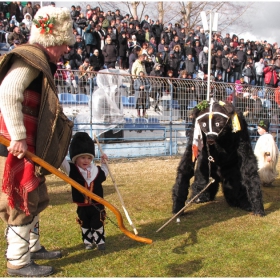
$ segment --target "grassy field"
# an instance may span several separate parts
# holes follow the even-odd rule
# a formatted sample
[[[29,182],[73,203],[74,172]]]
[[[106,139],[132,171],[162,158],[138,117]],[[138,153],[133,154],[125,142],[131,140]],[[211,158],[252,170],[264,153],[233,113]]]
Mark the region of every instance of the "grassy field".
[[[172,222],[159,232],[155,233],[171,216],[171,189],[175,179],[179,157],[167,157],[130,160],[123,160],[110,162],[110,167],[131,218],[135,224],[140,236],[152,239],[153,243],[149,245],[137,242],[124,235],[116,225],[116,219],[114,214],[107,209],[107,214],[110,219],[106,219],[106,252],[101,252],[97,250],[86,251],[81,241],[80,228],[75,222],[76,214],[76,207],[71,201],[70,186],[53,175],[47,177],[50,197],[50,205],[41,215],[41,242],[47,249],[60,249],[63,253],[63,258],[57,260],[45,261],[36,261],[40,264],[55,266],[55,274],[51,277],[280,277],[280,246],[279,242],[280,232],[280,177],[275,182],[275,187],[263,188],[263,195],[266,217],[257,217],[236,208],[231,208],[227,205],[220,191],[214,202],[203,204],[192,204],[186,210],[186,214],[181,219],[181,223]],[[109,176],[104,185],[105,199],[114,205],[123,213],[112,181]],[[3,235],[0,241],[1,250],[0,259],[0,277],[7,277],[5,253],[6,243]],[[132,230],[123,214],[125,224],[127,229]],[[4,232],[5,225],[0,222],[0,232]]]

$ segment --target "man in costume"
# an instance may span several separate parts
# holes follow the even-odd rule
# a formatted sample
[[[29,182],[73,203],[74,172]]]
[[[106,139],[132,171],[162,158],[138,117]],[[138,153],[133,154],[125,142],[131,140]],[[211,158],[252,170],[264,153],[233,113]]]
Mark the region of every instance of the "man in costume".
[[[260,136],[255,146],[254,153],[257,159],[258,163],[258,172],[262,183],[264,187],[268,187],[272,186],[272,183],[276,178],[278,174],[277,171],[277,166],[279,150],[275,142],[273,136],[269,132],[269,127],[270,125],[268,120],[261,120],[258,124],[258,132]]]
[[[39,213],[48,206],[49,200],[44,175],[46,174],[43,169],[24,157],[27,150],[34,153],[56,167],[60,165],[65,156],[71,137],[71,123],[64,117],[65,122],[61,127],[65,126],[64,130],[57,133],[58,128],[61,123],[63,114],[59,105],[53,76],[56,70],[56,64],[61,56],[67,52],[67,46],[75,43],[70,12],[67,8],[59,8],[48,6],[42,8],[37,12],[32,26],[29,44],[19,46],[2,58],[0,62],[0,134],[12,141],[9,147],[0,146],[0,217],[7,225],[6,233],[7,245],[6,255],[7,259],[7,271],[9,275],[18,276],[40,277],[52,274],[54,269],[50,266],[41,266],[33,262],[34,259],[50,259],[62,257],[60,251],[48,251],[40,245],[39,236]],[[60,141],[65,149],[61,153]],[[67,132],[67,121],[70,127]]]

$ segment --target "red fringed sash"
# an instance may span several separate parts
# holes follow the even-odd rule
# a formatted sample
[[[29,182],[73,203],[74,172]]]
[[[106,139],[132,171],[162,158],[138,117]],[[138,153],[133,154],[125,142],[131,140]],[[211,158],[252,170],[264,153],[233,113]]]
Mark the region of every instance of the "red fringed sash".
[[[26,158],[20,159],[14,156],[9,152],[6,160],[5,167],[2,184],[2,191],[8,195],[8,205],[13,208],[17,206],[27,214],[25,215],[30,215],[28,207],[28,193],[36,189],[40,182],[40,178],[35,176],[35,168],[34,163]],[[23,120],[26,130],[28,150],[33,153],[35,153],[35,141],[37,130],[37,118],[24,114]],[[28,90],[24,91],[24,100],[23,105],[31,107],[38,108],[40,101],[40,96],[38,93]],[[2,114],[0,112],[0,134],[7,138],[7,139],[11,140],[10,136],[6,127]]]

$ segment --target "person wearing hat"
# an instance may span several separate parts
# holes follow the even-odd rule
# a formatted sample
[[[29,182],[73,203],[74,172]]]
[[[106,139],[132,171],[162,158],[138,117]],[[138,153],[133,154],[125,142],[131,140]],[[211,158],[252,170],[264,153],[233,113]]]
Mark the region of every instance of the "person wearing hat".
[[[102,183],[105,181],[108,174],[108,169],[106,163],[108,159],[107,155],[103,154],[101,157],[101,166],[96,166],[93,160],[95,156],[95,147],[94,142],[86,132],[77,132],[72,139],[69,149],[69,153],[71,161],[69,162],[65,159],[60,168],[71,178],[88,190],[102,198],[103,198],[103,190]],[[106,213],[105,212],[104,205],[97,202],[88,197],[73,187],[72,188],[72,201],[77,204],[77,211],[78,216],[77,221],[80,224],[81,228],[82,239],[86,250],[92,250],[95,244],[99,250],[105,250],[105,239],[104,222]]]
[[[28,150],[54,166],[59,167],[67,152],[72,133],[73,123],[66,118],[60,108],[53,78],[56,68],[56,64],[67,51],[67,46],[75,43],[70,13],[67,8],[58,8],[47,6],[38,10],[31,31],[29,44],[23,44],[15,48],[5,56],[5,63],[0,64],[1,77],[0,96],[0,120],[1,134],[11,141],[8,149],[0,144],[0,217],[7,225],[6,233],[7,247],[6,253],[7,263],[7,273],[12,276],[35,277],[40,277],[52,274],[54,270],[51,266],[38,265],[32,260],[37,259],[50,259],[62,257],[60,251],[48,251],[40,244],[39,233],[39,214],[50,204],[44,176],[46,174],[42,168],[24,157]],[[38,22],[42,18],[43,22],[51,21],[42,27]]]
[[[278,174],[277,170],[277,166],[279,151],[273,137],[269,132],[270,124],[268,120],[260,120],[258,124],[258,132],[260,136],[257,141],[255,146],[254,153],[257,159],[258,163],[258,168],[259,168],[258,172],[262,183],[264,187],[268,187],[272,186],[273,181],[275,180]]]

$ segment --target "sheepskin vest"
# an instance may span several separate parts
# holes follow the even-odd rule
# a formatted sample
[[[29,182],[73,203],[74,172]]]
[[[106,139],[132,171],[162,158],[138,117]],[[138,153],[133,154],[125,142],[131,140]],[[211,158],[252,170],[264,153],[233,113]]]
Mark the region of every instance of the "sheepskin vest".
[[[60,166],[68,151],[68,147],[72,136],[72,131],[73,123],[64,115],[60,106],[53,77],[50,66],[48,62],[48,55],[41,46],[33,44],[25,44],[16,48],[15,48],[10,52],[2,57],[0,63],[0,83],[2,82],[10,66],[9,62],[14,55],[22,58],[27,63],[43,73],[42,78],[41,98],[38,121],[36,140],[36,155],[45,161],[57,168]],[[45,175],[50,173],[36,164],[35,171],[36,176]]]

